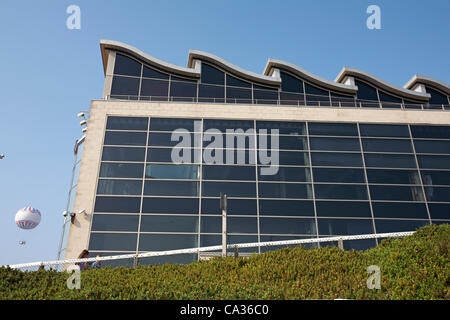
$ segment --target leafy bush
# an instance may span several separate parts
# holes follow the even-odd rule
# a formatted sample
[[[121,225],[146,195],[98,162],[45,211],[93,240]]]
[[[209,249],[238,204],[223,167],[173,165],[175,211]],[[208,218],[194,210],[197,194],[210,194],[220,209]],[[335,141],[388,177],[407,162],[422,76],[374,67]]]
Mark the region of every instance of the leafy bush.
[[[187,265],[168,264],[161,266],[141,266],[134,269],[121,267],[87,270],[81,272],[81,290],[70,290],[65,286],[69,275],[63,272],[49,271],[23,272],[4,267],[0,268],[0,299],[332,299],[336,298],[359,299],[449,299],[450,295],[449,283],[450,279],[449,265],[450,225],[431,225],[418,230],[414,235],[398,239],[386,239],[378,247],[365,251],[344,251],[334,247],[326,247],[318,249],[306,249],[300,246],[272,251],[259,255],[254,255],[249,258],[218,258],[208,261],[200,261]],[[366,272],[369,265],[378,265],[381,271],[381,289],[368,289],[366,284],[369,276]]]

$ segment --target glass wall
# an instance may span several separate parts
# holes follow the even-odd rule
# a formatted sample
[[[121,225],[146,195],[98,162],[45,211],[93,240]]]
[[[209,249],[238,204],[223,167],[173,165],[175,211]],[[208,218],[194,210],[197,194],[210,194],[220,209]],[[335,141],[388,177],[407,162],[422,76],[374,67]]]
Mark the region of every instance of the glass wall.
[[[89,247],[93,254],[132,253],[156,250],[180,249],[221,244],[221,221],[219,196],[221,192],[228,195],[228,243],[236,243],[346,235],[409,231],[431,223],[449,223],[450,206],[450,126],[390,125],[359,123],[280,122],[272,121],[116,117],[108,117],[99,173]],[[279,155],[279,168],[272,174],[263,174],[262,168],[267,168],[267,153]],[[346,242],[346,249],[365,249],[377,245],[375,240]],[[271,149],[273,141],[270,129],[278,129],[278,149]],[[186,263],[197,259],[197,255],[183,255],[179,262]],[[146,259],[146,263],[163,263],[166,259]],[[183,138],[171,132],[182,128]],[[247,252],[255,252],[257,248],[249,248]],[[169,261],[178,261],[174,255]]]

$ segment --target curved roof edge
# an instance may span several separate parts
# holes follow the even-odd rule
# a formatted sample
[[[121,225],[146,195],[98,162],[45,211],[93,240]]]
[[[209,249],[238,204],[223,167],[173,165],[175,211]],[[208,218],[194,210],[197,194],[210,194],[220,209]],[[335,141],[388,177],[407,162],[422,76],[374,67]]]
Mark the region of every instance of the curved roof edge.
[[[441,81],[427,76],[419,75],[414,75],[404,86],[405,89],[413,90],[417,84],[423,84],[427,85],[427,84],[435,87],[441,90],[447,94],[448,95],[450,95],[450,86],[447,84]]]
[[[100,42],[100,46],[102,55],[103,65],[105,76],[106,74],[106,69],[108,58],[107,50],[113,49],[131,54],[149,64],[174,73],[189,76],[200,77],[200,70],[195,68],[188,68],[175,65],[164,61],[149,55],[134,47],[124,43],[117,41],[110,40],[106,40],[102,39]]]
[[[190,50],[189,55],[188,63],[188,67],[193,67],[195,59],[207,61],[219,66],[224,69],[245,79],[254,81],[255,82],[263,83],[271,85],[278,85],[281,83],[281,79],[276,77],[261,75],[254,72],[248,71],[233,64],[219,57],[209,53],[197,50]]]
[[[374,76],[364,71],[359,70],[354,68],[344,67],[335,79],[335,83],[336,82],[342,83],[346,77],[351,76],[365,80],[371,83],[380,88],[392,93],[399,95],[403,97],[408,98],[423,100],[427,100],[430,96],[429,94],[418,92],[400,87],[389,83]]]
[[[301,78],[308,80],[313,83],[317,84],[328,89],[349,93],[353,93],[353,94],[357,91],[357,87],[355,86],[334,82],[320,77],[305,70],[294,64],[280,60],[274,59],[269,59],[264,70],[264,74],[268,76],[272,74],[274,68],[282,68],[287,70],[297,75]]]

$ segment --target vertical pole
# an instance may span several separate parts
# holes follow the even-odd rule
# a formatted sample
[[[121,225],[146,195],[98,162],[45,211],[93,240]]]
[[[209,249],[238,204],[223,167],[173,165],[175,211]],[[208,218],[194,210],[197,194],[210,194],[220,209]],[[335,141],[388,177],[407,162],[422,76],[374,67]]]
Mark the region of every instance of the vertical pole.
[[[227,198],[226,194],[224,194],[220,193],[220,205],[222,213],[222,257],[226,257],[227,255]]]
[[[344,250],[343,241],[344,240],[340,239],[338,241],[338,248],[342,250]]]

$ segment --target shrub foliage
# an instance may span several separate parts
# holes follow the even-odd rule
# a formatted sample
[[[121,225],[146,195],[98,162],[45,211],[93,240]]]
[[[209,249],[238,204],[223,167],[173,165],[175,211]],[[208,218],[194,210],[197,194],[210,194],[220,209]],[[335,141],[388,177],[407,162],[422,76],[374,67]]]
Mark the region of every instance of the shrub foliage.
[[[364,251],[344,251],[334,247],[326,247],[318,249],[306,249],[300,246],[272,251],[247,258],[216,258],[209,261],[201,261],[186,265],[167,264],[162,266],[142,266],[135,268],[126,268],[122,267],[87,270],[81,272],[81,289],[69,290],[66,285],[69,274],[64,272],[48,271],[23,272],[4,267],[0,268],[0,299],[333,299],[337,298],[356,299],[450,299],[450,270],[449,265],[450,225],[432,225],[419,229],[414,235],[398,239],[386,239],[378,247]],[[381,272],[381,289],[368,289],[366,284],[369,276],[366,271],[369,265],[377,265]]]

